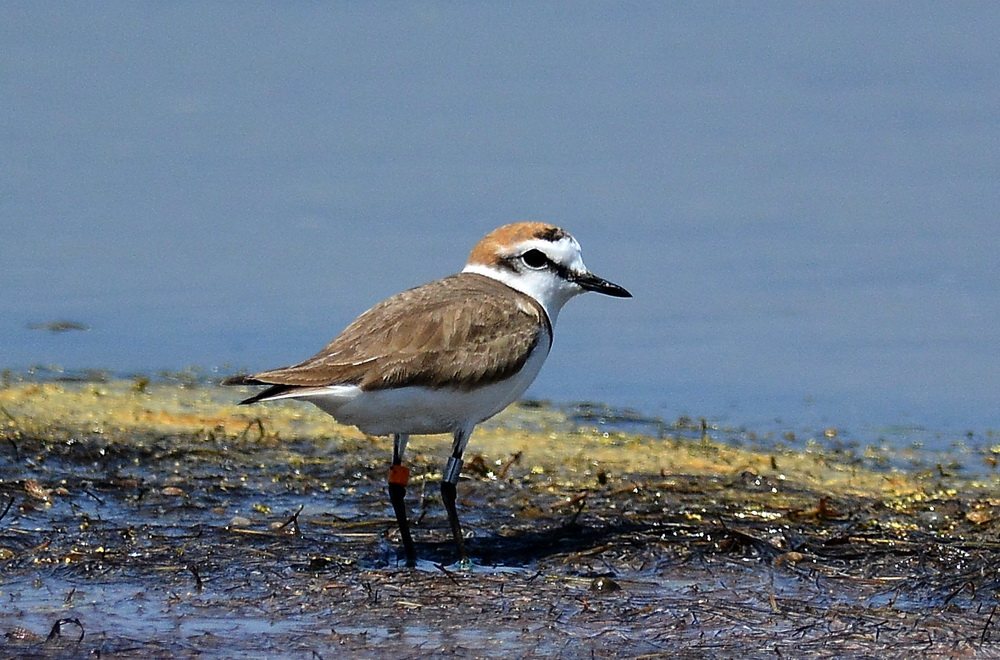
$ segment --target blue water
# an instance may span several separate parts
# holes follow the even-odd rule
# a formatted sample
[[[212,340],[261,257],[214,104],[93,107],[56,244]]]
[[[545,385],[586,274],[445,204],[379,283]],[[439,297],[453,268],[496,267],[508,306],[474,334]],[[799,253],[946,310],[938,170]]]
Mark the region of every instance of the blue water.
[[[475,240],[500,223],[529,218],[559,223],[581,240],[589,268],[633,290],[632,301],[586,296],[570,303],[559,318],[554,351],[528,396],[562,401],[595,400],[670,419],[690,414],[734,424],[830,425],[876,436],[886,427],[977,432],[1000,428],[1000,271],[1000,5],[989,3],[645,3],[628,5],[441,3],[4,3],[0,15],[0,367],[23,369],[36,365],[152,372],[198,365],[209,369],[268,368],[307,358],[366,307],[394,292],[460,269]],[[78,321],[90,330],[54,333],[28,326],[58,320]]]

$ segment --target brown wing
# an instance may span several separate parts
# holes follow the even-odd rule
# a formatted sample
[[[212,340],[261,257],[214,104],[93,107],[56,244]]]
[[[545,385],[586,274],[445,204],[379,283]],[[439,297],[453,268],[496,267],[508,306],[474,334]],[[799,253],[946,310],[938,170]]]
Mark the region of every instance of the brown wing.
[[[469,388],[509,377],[521,369],[533,348],[545,337],[552,338],[546,313],[534,299],[490,278],[476,274],[463,273],[444,278],[393,296],[364,313],[315,356],[297,365],[258,373],[242,382],[297,387],[311,387],[338,384],[355,384],[366,390],[413,386]]]

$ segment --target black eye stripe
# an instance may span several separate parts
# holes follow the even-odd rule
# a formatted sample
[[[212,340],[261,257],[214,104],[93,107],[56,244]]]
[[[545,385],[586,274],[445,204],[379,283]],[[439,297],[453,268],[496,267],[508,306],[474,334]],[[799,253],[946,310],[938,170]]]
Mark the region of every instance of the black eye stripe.
[[[502,257],[496,262],[497,266],[505,270],[515,273],[521,272],[526,267],[523,258],[526,253],[522,254],[515,254]],[[527,252],[538,252],[545,258],[545,268],[556,274],[559,277],[568,281],[573,281],[573,274],[569,268],[552,260],[540,250],[534,249]],[[535,269],[540,271],[540,267]]]

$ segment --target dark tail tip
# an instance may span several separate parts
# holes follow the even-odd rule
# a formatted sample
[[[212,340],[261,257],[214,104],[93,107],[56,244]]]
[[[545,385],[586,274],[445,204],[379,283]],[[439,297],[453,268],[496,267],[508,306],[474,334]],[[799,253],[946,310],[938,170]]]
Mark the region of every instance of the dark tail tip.
[[[239,374],[226,378],[220,383],[225,386],[242,386],[257,385],[264,384],[247,374]]]
[[[284,392],[295,389],[295,386],[280,384],[274,384],[259,380],[251,375],[239,374],[234,376],[224,379],[221,384],[227,386],[252,386],[269,385],[266,389],[257,393],[250,397],[239,402],[239,405],[247,405],[266,400]]]
[[[238,374],[227,378],[220,383],[224,386],[249,386],[266,384],[246,374]],[[239,405],[247,405],[256,402],[261,396],[263,392],[239,402]]]

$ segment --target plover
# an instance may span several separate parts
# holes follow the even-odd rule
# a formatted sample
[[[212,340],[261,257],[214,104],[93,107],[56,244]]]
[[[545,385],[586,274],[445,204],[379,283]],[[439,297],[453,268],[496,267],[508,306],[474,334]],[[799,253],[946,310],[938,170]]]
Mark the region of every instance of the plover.
[[[387,485],[409,567],[416,564],[416,553],[408,525],[404,499],[410,471],[401,463],[410,435],[450,433],[454,438],[441,483],[441,492],[460,562],[467,560],[462,531],[456,509],[456,489],[463,463],[462,457],[474,427],[507,407],[525,391],[538,374],[551,346],[553,325],[562,306],[571,298],[588,290],[616,297],[632,297],[627,290],[589,272],[583,262],[580,245],[568,232],[549,224],[528,222],[505,225],[489,233],[474,247],[463,271],[399,293],[367,310],[313,357],[293,366],[228,378],[223,385],[269,385],[240,404],[291,398],[311,402],[343,424],[355,426],[368,435],[392,435],[393,452]]]

